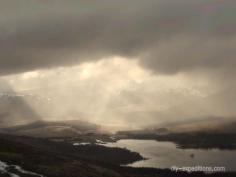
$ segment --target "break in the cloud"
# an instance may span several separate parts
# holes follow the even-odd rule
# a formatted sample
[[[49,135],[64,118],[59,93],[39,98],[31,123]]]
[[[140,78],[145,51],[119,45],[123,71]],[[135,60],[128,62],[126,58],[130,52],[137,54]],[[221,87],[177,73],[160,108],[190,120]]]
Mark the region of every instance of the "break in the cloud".
[[[46,100],[47,104],[43,104],[26,99],[41,117],[53,117],[62,118],[79,117],[83,119],[90,119],[97,122],[107,122],[120,124],[131,123],[138,125],[149,124],[167,121],[209,116],[230,117],[235,116],[235,92],[236,84],[234,80],[236,60],[236,23],[234,18],[236,14],[236,1],[232,0],[121,0],[67,0],[46,0],[42,1],[34,0],[0,0],[0,75],[18,92],[25,92],[40,95],[36,100]],[[118,59],[113,58],[118,55]]]
[[[142,126],[160,124],[177,121],[186,120],[211,116],[214,117],[233,117],[236,113],[234,107],[234,101],[235,95],[233,90],[227,90],[226,95],[224,86],[220,87],[217,82],[211,81],[209,77],[203,77],[199,76],[194,73],[188,75],[184,74],[179,74],[168,76],[158,75],[154,75],[140,67],[137,60],[128,60],[124,58],[114,57],[113,58],[105,59],[95,62],[85,63],[81,65],[70,67],[61,67],[56,69],[44,70],[39,70],[3,77],[2,79],[8,82],[15,92],[22,95],[27,104],[43,119],[59,120],[72,119],[80,119],[98,123],[104,125],[112,125],[121,128],[128,127],[136,128]]]

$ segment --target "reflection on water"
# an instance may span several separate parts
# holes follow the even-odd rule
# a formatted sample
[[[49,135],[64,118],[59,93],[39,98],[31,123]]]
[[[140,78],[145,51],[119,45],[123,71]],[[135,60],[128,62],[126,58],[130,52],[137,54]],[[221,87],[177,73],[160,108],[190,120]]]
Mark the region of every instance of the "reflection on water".
[[[213,166],[211,167],[218,166],[225,167],[227,171],[236,171],[236,150],[216,150],[218,149],[209,150],[187,149],[189,150],[178,149],[174,143],[166,142],[160,142],[152,140],[121,140],[115,143],[107,143],[106,146],[113,147],[119,147],[126,148],[130,150],[138,152],[144,157],[149,159],[136,162],[129,165],[135,167],[146,167],[165,168],[169,168],[173,166],[180,166],[178,167],[187,166]]]

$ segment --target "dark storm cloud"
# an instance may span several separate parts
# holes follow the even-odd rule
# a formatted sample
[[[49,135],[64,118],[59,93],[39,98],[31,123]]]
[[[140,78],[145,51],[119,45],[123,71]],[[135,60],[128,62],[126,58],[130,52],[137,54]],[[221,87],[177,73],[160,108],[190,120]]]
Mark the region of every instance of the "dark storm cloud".
[[[18,1],[14,0],[0,0],[0,74],[4,75],[12,73],[22,72],[35,69],[76,64],[84,61],[88,61],[116,55],[124,56],[129,58],[138,57],[142,65],[155,71],[169,74],[196,69],[215,69],[229,72],[233,72],[236,62],[235,58],[236,31],[235,12],[236,2],[233,0],[197,0],[149,0],[145,1],[137,0],[123,0],[119,1],[113,0],[103,0],[95,1],[83,0],[71,1],[53,0],[49,1],[27,0]]]

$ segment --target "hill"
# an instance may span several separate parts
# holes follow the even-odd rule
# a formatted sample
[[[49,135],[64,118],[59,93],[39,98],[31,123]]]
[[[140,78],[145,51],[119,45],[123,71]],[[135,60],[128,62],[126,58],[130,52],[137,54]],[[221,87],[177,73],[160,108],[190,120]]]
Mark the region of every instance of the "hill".
[[[19,135],[23,135],[35,137],[45,137],[49,138],[58,137],[75,137],[81,134],[91,133],[94,132],[98,132],[99,130],[99,126],[95,124],[90,123],[76,120],[71,120],[69,121],[38,121],[31,123],[22,125],[14,126],[8,128],[4,128],[1,130],[6,133]]]

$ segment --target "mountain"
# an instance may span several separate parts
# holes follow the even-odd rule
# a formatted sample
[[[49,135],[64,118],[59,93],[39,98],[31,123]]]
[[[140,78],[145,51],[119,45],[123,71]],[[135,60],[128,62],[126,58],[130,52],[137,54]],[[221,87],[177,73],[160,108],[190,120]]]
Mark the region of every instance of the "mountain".
[[[168,126],[167,124],[168,129],[172,131],[173,133],[194,132],[203,132],[226,133],[236,133],[236,121],[235,117],[206,117],[208,118],[194,119],[190,120],[171,123]]]
[[[100,127],[98,125],[82,121],[76,120],[70,120],[68,121],[35,121],[35,122],[23,125],[14,126],[7,128],[1,129],[6,133],[7,133],[19,135],[23,135],[35,137],[48,137],[46,138],[53,137],[75,137],[81,134],[93,133],[98,132]]]

